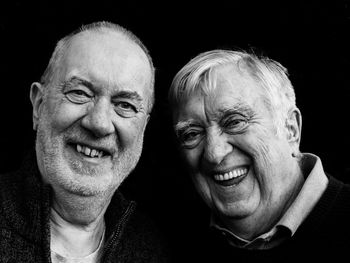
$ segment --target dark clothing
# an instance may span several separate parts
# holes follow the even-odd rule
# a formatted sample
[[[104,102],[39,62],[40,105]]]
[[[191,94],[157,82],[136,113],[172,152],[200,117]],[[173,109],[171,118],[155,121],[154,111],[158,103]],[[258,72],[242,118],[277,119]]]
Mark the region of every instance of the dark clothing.
[[[252,250],[236,248],[229,245],[224,236],[216,230],[207,228],[206,237],[201,236],[192,244],[196,244],[196,251],[191,255],[199,262],[295,262],[317,262],[316,260],[323,262],[330,259],[336,262],[341,259],[347,262],[350,257],[350,186],[343,183],[332,177],[329,177],[329,183],[326,190],[312,211],[293,236],[275,248],[266,250]]]
[[[19,171],[2,175],[0,175],[0,262],[37,262],[51,262],[50,255],[50,228],[49,219],[50,215],[51,187],[44,185],[41,180],[35,158],[34,156],[27,158]],[[102,262],[168,262],[168,252],[161,236],[149,219],[137,211],[135,202],[126,200],[118,190],[114,195],[105,215],[106,229],[106,237],[103,252]]]

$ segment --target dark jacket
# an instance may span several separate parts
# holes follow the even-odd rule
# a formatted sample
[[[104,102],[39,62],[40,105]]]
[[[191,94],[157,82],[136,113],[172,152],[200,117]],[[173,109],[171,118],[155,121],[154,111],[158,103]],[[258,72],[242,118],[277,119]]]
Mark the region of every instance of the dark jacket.
[[[20,170],[11,173],[0,175],[0,262],[27,262],[51,262],[50,255],[50,227],[49,223],[51,194],[51,189],[48,185],[43,185],[41,180],[36,162],[35,156],[33,155],[25,160]],[[114,195],[105,215],[106,229],[106,237],[103,252],[102,262],[168,262],[168,254],[160,234],[151,221],[146,217],[137,211],[135,202],[126,200],[118,190]]]

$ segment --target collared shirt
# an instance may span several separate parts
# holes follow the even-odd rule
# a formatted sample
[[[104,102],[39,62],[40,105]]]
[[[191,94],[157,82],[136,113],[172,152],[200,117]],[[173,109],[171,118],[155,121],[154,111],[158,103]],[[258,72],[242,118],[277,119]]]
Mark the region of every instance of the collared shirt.
[[[305,175],[306,179],[299,193],[293,202],[275,226],[269,231],[261,235],[250,241],[242,238],[236,235],[226,228],[212,215],[211,219],[210,226],[220,231],[232,246],[250,249],[268,249],[277,246],[289,237],[293,236],[297,229],[312,210],[326,189],[328,183],[328,179],[324,171],[320,158],[315,155],[308,153],[304,153],[302,157],[301,168],[304,172],[310,170],[311,172],[307,175]]]

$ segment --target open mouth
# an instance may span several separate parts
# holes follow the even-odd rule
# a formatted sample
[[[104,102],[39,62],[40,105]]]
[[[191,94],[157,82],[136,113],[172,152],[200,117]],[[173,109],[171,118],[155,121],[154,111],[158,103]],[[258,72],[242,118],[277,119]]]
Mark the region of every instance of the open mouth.
[[[219,184],[226,186],[234,185],[237,184],[242,181],[249,171],[249,166],[241,166],[239,167],[234,169],[228,172],[221,174],[214,174],[213,177],[214,181]]]
[[[79,144],[71,144],[74,149],[79,153],[85,156],[85,157],[94,158],[101,158],[110,155],[107,151],[90,147],[85,145]]]

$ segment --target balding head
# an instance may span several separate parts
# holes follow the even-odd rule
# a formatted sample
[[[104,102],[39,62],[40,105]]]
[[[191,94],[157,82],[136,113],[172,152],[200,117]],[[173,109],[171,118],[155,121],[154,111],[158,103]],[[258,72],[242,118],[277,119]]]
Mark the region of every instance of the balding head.
[[[154,103],[154,89],[155,69],[148,50],[138,37],[123,27],[113,23],[102,21],[104,22],[97,22],[82,26],[82,27],[66,36],[57,42],[55,49],[51,57],[48,65],[44,73],[41,78],[42,85],[46,87],[54,84],[62,69],[62,61],[67,55],[70,46],[79,39],[87,37],[93,38],[95,34],[102,35],[112,35],[114,39],[122,42],[115,41],[110,43],[113,45],[120,45],[118,44],[127,42],[132,44],[137,47],[139,55],[145,58],[148,62],[150,73],[150,79],[148,82],[150,92],[149,109],[150,113]]]

